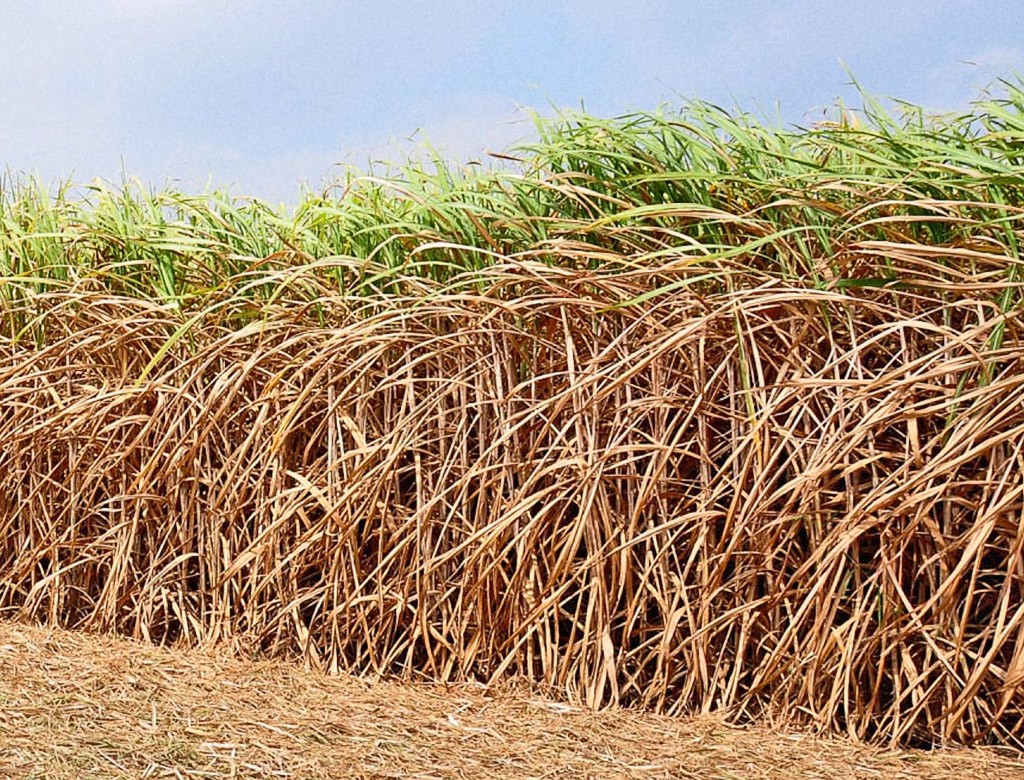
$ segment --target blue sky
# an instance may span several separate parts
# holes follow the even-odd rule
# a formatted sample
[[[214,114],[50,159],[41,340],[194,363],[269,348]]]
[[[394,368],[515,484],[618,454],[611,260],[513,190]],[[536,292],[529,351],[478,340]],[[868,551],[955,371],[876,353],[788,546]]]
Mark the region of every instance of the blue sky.
[[[364,166],[371,157],[403,159],[425,138],[459,159],[502,148],[531,131],[522,107],[551,113],[555,107],[580,107],[606,116],[692,96],[775,114],[777,104],[787,122],[811,122],[839,96],[851,94],[842,62],[874,93],[909,99],[937,110],[962,107],[996,77],[1024,72],[1024,6],[1017,0],[719,0],[715,2],[564,0],[481,3],[460,0],[348,2],[341,0],[0,0],[0,167],[85,182],[97,176],[119,180],[122,169],[158,186],[169,180],[189,190],[210,182],[273,200],[293,200],[302,180],[317,188],[338,162]]]

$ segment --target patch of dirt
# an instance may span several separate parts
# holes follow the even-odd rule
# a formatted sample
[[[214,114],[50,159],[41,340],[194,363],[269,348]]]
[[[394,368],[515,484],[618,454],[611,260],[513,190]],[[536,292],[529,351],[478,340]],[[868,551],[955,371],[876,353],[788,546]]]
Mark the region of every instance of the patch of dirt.
[[[763,728],[731,728],[714,716],[685,720],[625,711],[594,713],[537,697],[523,690],[487,691],[471,686],[433,686],[324,676],[285,662],[250,662],[218,652],[162,649],[117,638],[0,622],[0,778],[16,780],[31,778],[470,778],[697,778],[716,780],[744,778],[1024,778],[1024,756],[992,750],[885,751],[849,742]]]

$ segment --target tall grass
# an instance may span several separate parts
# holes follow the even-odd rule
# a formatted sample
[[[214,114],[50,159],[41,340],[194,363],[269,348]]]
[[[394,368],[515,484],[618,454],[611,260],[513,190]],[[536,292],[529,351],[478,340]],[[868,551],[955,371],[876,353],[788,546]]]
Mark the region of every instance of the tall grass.
[[[458,679],[525,675],[593,705],[621,703],[672,713],[725,708],[741,719],[780,713],[866,738],[918,744],[946,741],[1024,743],[1024,452],[1024,343],[1019,320],[1024,92],[1009,83],[1006,96],[960,117],[930,118],[908,107],[895,117],[869,101],[863,114],[804,130],[782,130],[703,104],[609,121],[574,115],[540,127],[540,138],[503,171],[435,165],[388,178],[352,175],[329,194],[308,197],[290,214],[225,196],[96,187],[85,200],[27,182],[9,183],[0,202],[0,572],[0,611],[168,642],[243,641],[268,653],[300,653],[318,667]]]

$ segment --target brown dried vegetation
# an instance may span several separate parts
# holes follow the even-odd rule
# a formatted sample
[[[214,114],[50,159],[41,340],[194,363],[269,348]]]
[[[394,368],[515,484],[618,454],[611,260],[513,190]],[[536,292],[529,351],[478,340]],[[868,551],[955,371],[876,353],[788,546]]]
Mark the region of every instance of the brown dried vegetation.
[[[645,279],[537,271],[537,286],[505,301],[496,295],[442,295],[355,318],[341,299],[329,305],[336,323],[314,328],[284,311],[242,331],[203,324],[187,348],[171,348],[147,380],[136,380],[174,325],[153,306],[86,295],[46,303],[49,344],[37,350],[6,340],[0,365],[3,604],[22,615],[163,640],[209,641],[245,635],[267,652],[300,652],[325,668],[428,675],[445,680],[520,674],[571,691],[588,704],[628,703],[670,712],[727,708],[750,718],[772,708],[859,733],[931,739],[1017,738],[1024,714],[1021,526],[1024,408],[1021,338],[1015,322],[988,315],[980,303],[939,306],[892,292],[856,298],[770,285],[698,298],[683,290],[652,304],[630,305]],[[1006,324],[1001,348],[987,347],[997,322]]]

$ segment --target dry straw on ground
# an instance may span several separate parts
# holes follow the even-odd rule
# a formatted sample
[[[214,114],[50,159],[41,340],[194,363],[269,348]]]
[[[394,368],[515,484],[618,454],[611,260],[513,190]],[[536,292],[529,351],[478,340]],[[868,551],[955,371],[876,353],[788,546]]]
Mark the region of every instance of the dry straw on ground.
[[[678,719],[620,711],[595,714],[519,690],[486,693],[478,686],[407,685],[324,676],[281,663],[247,663],[222,654],[162,650],[122,640],[0,622],[0,776],[6,780],[193,778],[415,779],[470,778],[588,778],[729,780],[742,777],[770,780],[901,779],[957,780],[966,776],[1024,778],[1024,763],[1019,756],[987,750],[920,752],[884,751],[789,730],[730,728],[717,717]]]

